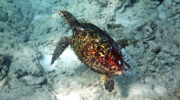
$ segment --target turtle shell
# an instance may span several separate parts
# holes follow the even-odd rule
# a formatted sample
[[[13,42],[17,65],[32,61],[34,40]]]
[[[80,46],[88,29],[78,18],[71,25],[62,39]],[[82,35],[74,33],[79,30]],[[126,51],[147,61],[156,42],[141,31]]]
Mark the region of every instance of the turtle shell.
[[[79,26],[77,26],[74,28],[73,29],[72,46],[76,54],[81,61],[89,67],[95,71],[100,73],[103,74],[116,75],[120,75],[123,71],[124,73],[124,60],[121,52],[118,46],[112,38],[104,31],[92,24],[87,23],[83,23]]]

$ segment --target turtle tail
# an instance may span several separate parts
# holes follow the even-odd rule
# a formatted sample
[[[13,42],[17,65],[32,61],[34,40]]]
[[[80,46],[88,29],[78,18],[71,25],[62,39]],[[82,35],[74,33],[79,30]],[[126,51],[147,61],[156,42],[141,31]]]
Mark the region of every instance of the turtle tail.
[[[74,27],[81,25],[80,24],[76,19],[70,12],[66,11],[59,11],[59,13],[70,26],[73,30]]]

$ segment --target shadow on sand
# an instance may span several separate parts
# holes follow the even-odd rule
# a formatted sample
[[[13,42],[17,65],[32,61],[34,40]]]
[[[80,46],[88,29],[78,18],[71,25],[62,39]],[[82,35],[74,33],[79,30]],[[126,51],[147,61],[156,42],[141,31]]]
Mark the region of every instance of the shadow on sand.
[[[135,83],[139,81],[140,79],[139,75],[138,74],[135,70],[133,71],[134,70],[130,70],[126,72],[120,76],[116,76],[114,79],[115,81],[115,85],[119,86],[117,87],[122,91],[120,92],[122,97],[128,97],[129,93],[130,86]]]

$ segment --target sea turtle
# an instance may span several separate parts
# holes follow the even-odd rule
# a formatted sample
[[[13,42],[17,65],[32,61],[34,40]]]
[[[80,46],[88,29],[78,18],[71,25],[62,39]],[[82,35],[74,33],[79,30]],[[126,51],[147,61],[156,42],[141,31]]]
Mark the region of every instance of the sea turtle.
[[[114,89],[114,85],[113,76],[116,76],[122,74],[125,70],[125,65],[128,65],[124,60],[120,49],[116,43],[107,33],[96,26],[90,23],[81,23],[78,21],[76,19],[70,12],[66,11],[59,11],[59,13],[69,25],[70,27],[73,31],[73,36],[71,37],[62,37],[58,43],[52,57],[51,64],[53,64],[55,60],[59,57],[69,44],[70,45],[71,45],[75,53],[80,60],[86,65],[94,71],[99,73],[102,75],[102,79],[105,89],[109,91],[110,92]]]

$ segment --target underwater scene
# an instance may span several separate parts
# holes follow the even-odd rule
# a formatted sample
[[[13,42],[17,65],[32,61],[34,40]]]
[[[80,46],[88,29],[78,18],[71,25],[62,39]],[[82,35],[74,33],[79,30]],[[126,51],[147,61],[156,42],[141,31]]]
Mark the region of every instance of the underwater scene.
[[[180,100],[180,0],[0,0],[0,100]]]

